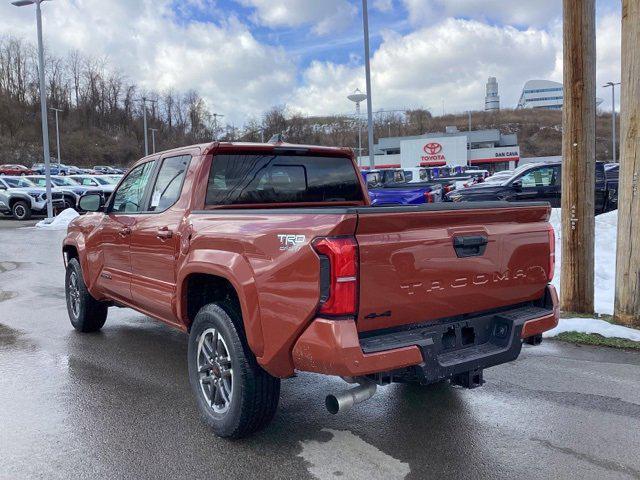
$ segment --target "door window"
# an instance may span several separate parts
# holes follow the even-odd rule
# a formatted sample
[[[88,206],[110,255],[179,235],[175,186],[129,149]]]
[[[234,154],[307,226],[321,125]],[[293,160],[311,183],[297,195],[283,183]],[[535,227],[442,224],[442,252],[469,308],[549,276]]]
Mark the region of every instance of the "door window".
[[[136,213],[144,210],[143,200],[146,187],[151,173],[153,169],[154,162],[147,162],[134,168],[123,181],[113,196],[114,199],[110,211],[121,213]]]
[[[525,188],[529,188],[546,187],[555,185],[557,180],[555,174],[555,170],[553,166],[549,166],[535,169],[521,177],[522,187]]]
[[[149,210],[156,212],[161,212],[166,210],[175,204],[180,196],[187,168],[191,157],[187,155],[169,158],[164,159],[157,177],[152,194],[151,204]]]

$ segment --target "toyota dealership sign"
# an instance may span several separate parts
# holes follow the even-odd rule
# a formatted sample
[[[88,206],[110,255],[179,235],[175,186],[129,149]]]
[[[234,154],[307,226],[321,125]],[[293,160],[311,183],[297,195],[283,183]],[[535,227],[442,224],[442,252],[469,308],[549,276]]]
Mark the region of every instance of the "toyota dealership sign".
[[[408,140],[401,142],[401,162],[402,168],[409,168],[419,166],[462,166],[467,165],[467,136],[452,137],[432,138]]]

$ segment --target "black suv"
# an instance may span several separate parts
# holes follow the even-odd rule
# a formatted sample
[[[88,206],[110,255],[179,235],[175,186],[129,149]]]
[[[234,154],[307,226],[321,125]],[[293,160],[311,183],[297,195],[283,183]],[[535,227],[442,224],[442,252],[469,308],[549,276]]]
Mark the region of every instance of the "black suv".
[[[535,202],[540,201],[547,201],[555,208],[561,208],[561,173],[562,165],[559,161],[554,163],[534,164],[523,165],[514,171],[514,175],[502,182],[477,184],[467,188],[450,192],[447,196],[447,200],[455,202],[470,201],[490,201],[494,200],[520,202],[525,201]],[[617,182],[606,182],[604,163],[596,161],[595,210],[598,214],[617,208],[609,200],[609,189],[617,191]]]

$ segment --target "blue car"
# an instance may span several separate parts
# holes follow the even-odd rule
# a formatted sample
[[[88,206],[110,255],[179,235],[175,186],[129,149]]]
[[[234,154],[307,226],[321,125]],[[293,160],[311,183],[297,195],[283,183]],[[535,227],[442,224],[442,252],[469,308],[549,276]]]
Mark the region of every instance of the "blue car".
[[[372,206],[407,205],[418,205],[428,203],[436,203],[443,201],[443,192],[442,185],[436,183],[432,184],[421,183],[416,185],[406,182],[404,171],[401,169],[378,169],[380,170],[363,171],[362,174],[367,186]]]

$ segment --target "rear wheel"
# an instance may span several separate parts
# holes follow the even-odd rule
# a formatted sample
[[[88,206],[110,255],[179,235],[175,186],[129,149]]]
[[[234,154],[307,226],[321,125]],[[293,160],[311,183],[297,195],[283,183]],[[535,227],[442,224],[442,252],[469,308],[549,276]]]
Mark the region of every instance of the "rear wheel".
[[[98,301],[92,297],[88,291],[84,282],[80,265],[77,259],[73,258],[69,260],[66,272],[66,276],[65,289],[68,313],[72,326],[78,331],[85,333],[95,332],[101,329],[106,321],[108,310],[108,306],[103,302]]]
[[[280,380],[272,376],[259,366],[244,337],[241,326],[241,319],[230,306],[223,304],[209,304],[201,309],[194,320],[189,338],[188,359],[190,382],[200,411],[204,420],[218,436],[228,438],[242,438],[266,426],[272,419],[277,409],[280,390]]]
[[[31,216],[31,209],[27,202],[22,200],[19,200],[14,203],[12,207],[12,214],[16,220],[28,220]]]

